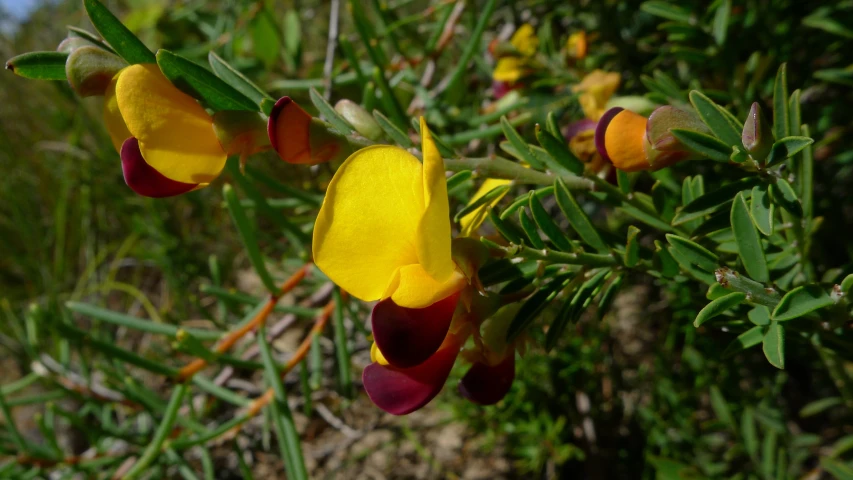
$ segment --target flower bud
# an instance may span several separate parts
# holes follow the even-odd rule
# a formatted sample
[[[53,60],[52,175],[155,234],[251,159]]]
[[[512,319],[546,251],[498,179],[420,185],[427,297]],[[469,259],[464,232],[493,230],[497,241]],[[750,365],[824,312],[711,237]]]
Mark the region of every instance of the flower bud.
[[[645,148],[645,134],[647,123],[646,118],[631,111],[616,107],[605,112],[597,123],[595,134],[595,145],[601,157],[612,164],[618,169],[629,172],[644,170],[648,170],[651,166],[647,158]]]
[[[126,62],[119,57],[113,54],[94,46],[80,46],[72,50],[66,62],[66,75],[71,86],[79,95],[84,97],[96,95],[103,95],[114,76],[121,70],[127,66]]]
[[[86,39],[81,37],[67,37],[58,45],[57,50],[59,52],[70,53],[74,50],[80,47],[87,46],[95,46],[93,43]]]
[[[742,136],[742,143],[747,152],[755,159],[761,161],[765,159],[769,153],[774,142],[773,133],[770,125],[763,113],[758,103],[755,101],[752,105],[743,129]]]
[[[271,145],[285,162],[296,164],[314,164],[332,161],[343,161],[351,152],[351,148],[345,136],[340,133],[327,123],[319,119],[314,118],[288,97],[283,97],[276,102],[268,121],[267,131]]]
[[[646,141],[644,145],[647,158],[652,168],[657,169],[662,168],[695,156],[692,152],[683,145],[671,132],[673,128],[689,130],[704,133],[710,133],[707,127],[694,113],[668,106],[663,106],[653,111],[649,117],[646,132]]]
[[[368,139],[376,141],[382,137],[383,131],[372,115],[359,105],[347,99],[341,99],[335,106],[335,110],[352,125],[356,132]]]
[[[241,154],[250,155],[265,150],[271,146],[266,130],[266,124],[260,113],[245,111],[220,111],[213,115],[213,129],[224,151],[229,155]]]

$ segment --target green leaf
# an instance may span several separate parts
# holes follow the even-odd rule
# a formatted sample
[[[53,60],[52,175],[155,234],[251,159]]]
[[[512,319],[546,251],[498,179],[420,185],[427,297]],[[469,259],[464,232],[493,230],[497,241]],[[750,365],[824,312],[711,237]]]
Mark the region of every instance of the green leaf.
[[[719,389],[716,385],[712,385],[710,389],[710,402],[715,414],[719,420],[733,430],[736,430],[736,425],[728,405]]]
[[[726,39],[730,16],[732,7],[731,0],[723,0],[719,5],[715,13],[712,29],[712,32],[716,42],[719,45],[723,45]]]
[[[663,1],[652,0],[644,2],[640,5],[640,9],[645,12],[656,16],[677,22],[691,24],[693,22],[689,11],[677,5]]]
[[[552,135],[556,139],[561,138],[562,134],[555,115],[554,112],[549,112],[547,116],[546,125],[546,131]]]
[[[775,367],[780,369],[784,369],[785,361],[785,351],[784,353],[785,336],[784,327],[774,320],[769,326],[763,340],[763,351],[769,363]]]
[[[830,408],[843,404],[843,399],[839,397],[826,397],[806,404],[799,412],[799,416],[804,418],[819,414]]]
[[[160,49],[156,56],[156,60],[162,72],[175,86],[189,95],[200,100],[214,111],[235,110],[258,111],[260,106],[226,83],[207,69],[187,59],[166,50]]]
[[[773,478],[774,468],[775,468],[777,437],[777,432],[771,431],[766,434],[762,443],[761,454],[761,469],[765,478]]]
[[[772,235],[774,231],[774,205],[770,200],[766,183],[753,188],[750,203],[750,215],[757,229],[766,236]]]
[[[849,28],[849,22],[847,26],[843,23],[822,12],[816,11],[814,13],[802,19],[802,24],[807,27],[819,29],[831,34],[840,36],[847,39],[853,39],[853,29]]]
[[[732,148],[714,137],[706,134],[689,130],[673,128],[670,131],[685,147],[698,154],[719,162],[728,162],[732,153]]]
[[[754,412],[752,408],[748,407],[743,410],[740,423],[741,429],[741,433],[746,451],[751,458],[756,458],[758,452],[759,444],[756,424],[754,416]],[[759,342],[761,341],[759,337]]]
[[[746,294],[739,292],[733,292],[712,301],[703,308],[697,315],[693,323],[694,327],[698,327],[717,316],[721,315],[726,311],[739,305],[746,301]]]
[[[529,146],[510,123],[505,116],[502,116],[500,120],[501,127],[504,134],[521,158],[532,167],[539,170],[543,170],[545,167],[544,163],[540,160],[530,148]]]
[[[512,185],[498,185],[483,195],[467,205],[454,215],[453,221],[458,223],[460,219],[482,207],[484,205],[490,204],[494,200],[501,198],[508,192]]]
[[[475,53],[482,51],[482,47],[481,42],[483,34],[488,25],[492,15],[496,8],[497,0],[488,0],[477,12],[477,22],[471,33],[470,37],[466,40],[464,49],[458,60],[455,61],[455,66],[449,77],[444,92],[451,92],[457,89]]]
[[[507,341],[510,342],[527,329],[538,316],[541,312],[557,295],[561,291],[567,286],[571,278],[567,273],[556,277],[547,284],[543,286],[534,294],[523,303],[507,330]]]
[[[40,51],[38,52],[30,52],[13,57],[6,62],[5,67],[17,75],[28,79],[49,80],[67,80],[65,67],[68,53],[52,51]]]
[[[769,325],[771,313],[768,306],[762,305],[758,305],[748,312],[748,318],[750,322],[757,326],[764,326]]]
[[[377,110],[373,110],[373,115],[377,122],[386,134],[398,145],[404,148],[412,148],[414,145],[411,139],[405,131],[395,124],[387,117]]]
[[[227,184],[223,188],[223,195],[230,213],[246,250],[246,252],[256,272],[271,295],[278,295],[278,287],[267,269],[256,239],[254,227],[250,223],[231,185]]]
[[[162,453],[162,448],[172,432],[172,428],[178,417],[180,408],[182,405],[184,397],[189,390],[188,384],[182,383],[174,386],[172,394],[152,439],[141,456],[123,476],[122,478],[130,480],[135,479],[147,472],[149,467]]]
[[[741,133],[742,125],[739,125],[732,115],[699,91],[694,90],[689,93],[689,98],[697,113],[702,120],[714,134],[719,139],[728,147],[726,150],[726,162],[731,154],[733,146],[742,146]]]
[[[803,208],[793,188],[790,183],[783,179],[777,177],[776,182],[770,185],[770,192],[772,200],[781,206],[790,213],[797,217],[801,217],[803,213]]]
[[[550,214],[548,214],[535,194],[532,191],[529,195],[529,207],[534,220],[539,227],[558,249],[565,252],[573,252],[577,247],[556,224]]]
[[[742,193],[738,193],[735,197],[731,212],[731,224],[738,247],[740,258],[749,276],[757,282],[769,282],[769,272],[757,229],[750,216],[748,207]]]
[[[628,228],[627,239],[624,258],[624,262],[625,266],[630,268],[636,266],[639,261],[639,242],[637,237],[640,232],[640,230],[631,224]]]
[[[218,76],[225,82],[254,102],[260,105],[265,99],[272,100],[272,97],[245,76],[239,71],[233,67],[215,53],[211,51],[208,56],[209,63],[214,73]]]
[[[511,243],[521,245],[523,242],[522,238],[523,232],[517,227],[508,219],[503,219],[496,213],[495,209],[490,208],[488,215],[490,220],[501,235]]]
[[[608,312],[611,305],[622,285],[624,276],[617,274],[616,276],[604,290],[600,298],[597,311],[597,317],[600,321],[603,317]]]
[[[566,326],[570,323],[574,323],[578,318],[591,299],[596,293],[596,289],[601,285],[610,271],[605,269],[600,271],[584,282],[577,291],[570,301],[565,301],[548,331],[546,335],[545,347],[546,351],[550,351],[555,346],[565,330]]]
[[[473,174],[472,170],[463,170],[456,173],[447,179],[447,190],[450,191],[458,187],[468,180],[472,178]]]
[[[789,136],[779,139],[774,143],[768,156],[767,163],[768,166],[776,165],[782,161],[793,156],[814,143],[814,140],[808,137],[800,136]]]
[[[840,460],[825,457],[820,459],[820,466],[837,480],[853,480],[853,468]]]
[[[98,36],[84,29],[75,26],[67,25],[66,27],[69,32],[69,37],[77,37],[82,38],[111,53],[117,53]]]
[[[529,241],[529,245],[534,248],[539,249],[545,248],[545,245],[540,236],[539,231],[537,226],[524,209],[519,209],[518,212],[520,225],[526,236]]]
[[[759,326],[755,326],[740,335],[728,345],[721,355],[724,358],[728,358],[742,351],[762,343],[764,336],[764,328]]]
[[[383,70],[376,66],[373,70],[373,80],[379,88],[382,94],[380,99],[385,110],[398,125],[405,125],[407,121],[406,111],[402,106],[386,76]]]
[[[685,223],[697,218],[701,218],[725,207],[732,201],[734,196],[739,192],[750,189],[760,182],[756,177],[746,177],[718,188],[691,201],[677,212],[671,224],[677,226]]]
[[[679,255],[685,259],[691,264],[707,272],[714,272],[719,266],[719,257],[712,252],[698,244],[682,237],[672,234],[666,234],[666,239]]]
[[[323,117],[336,129],[341,133],[345,135],[349,135],[354,133],[354,129],[347,120],[342,117],[325,99],[315,88],[310,88],[310,99]]]
[[[579,205],[575,199],[571,192],[562,179],[557,178],[554,185],[555,189],[555,196],[559,207],[565,215],[572,227],[583,241],[595,249],[600,252],[607,252],[608,248],[596,229],[592,224],[589,218]]]
[[[148,320],[131,316],[85,303],[69,301],[64,305],[73,312],[113,324],[132,329],[144,332],[175,337],[181,328],[195,337],[202,340],[215,340],[220,338],[225,333],[218,330],[209,330],[193,328],[183,328],[170,324]]]
[[[103,38],[119,56],[123,58],[130,64],[157,63],[155,55],[98,0],[83,0],[84,7],[92,23]]]
[[[655,266],[661,273],[661,275],[667,278],[674,278],[680,271],[678,263],[672,256],[669,251],[659,240],[654,240],[655,248]]]
[[[801,317],[819,309],[835,304],[831,297],[823,288],[818,285],[802,285],[785,294],[772,313],[772,320],[779,322],[786,321]]]
[[[851,293],[851,288],[853,288],[853,274],[849,274],[844,278],[840,284],[840,288],[842,293],[846,295]]]
[[[549,168],[559,174],[567,174],[582,175],[584,170],[584,164],[573,154],[564,141],[559,140],[546,130],[542,130],[538,124],[535,127],[536,136],[539,143],[547,152],[551,158],[547,159],[543,158],[548,164]]]
[[[272,15],[267,8],[264,7],[257,11],[249,23],[248,29],[251,37],[253,52],[254,57],[261,61],[264,67],[269,69],[282,60],[281,53],[281,42],[280,31]],[[286,59],[285,64],[290,71],[294,67],[292,59]]]
[[[774,85],[773,105],[774,109],[773,116],[774,126],[774,135],[777,141],[789,135],[790,120],[789,116],[788,103],[789,96],[788,93],[787,80],[786,63],[782,63],[777,71],[776,79]]]

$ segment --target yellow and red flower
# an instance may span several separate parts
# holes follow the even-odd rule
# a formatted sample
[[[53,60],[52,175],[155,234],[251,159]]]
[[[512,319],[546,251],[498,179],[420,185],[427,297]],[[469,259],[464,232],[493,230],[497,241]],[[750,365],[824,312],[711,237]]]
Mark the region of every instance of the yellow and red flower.
[[[328,124],[317,118],[313,117],[288,96],[279,99],[275,104],[268,120],[267,129],[268,136],[272,147],[283,161],[294,164],[315,164],[344,159],[352,152],[344,136],[335,130]]]
[[[104,118],[106,126],[116,150],[120,153],[125,181],[130,188],[140,195],[151,197],[165,197],[177,195],[206,186],[219,175],[228,156],[221,146],[214,131],[212,117],[195,100],[172,85],[155,64],[136,64],[120,70],[108,85],[105,94]]]

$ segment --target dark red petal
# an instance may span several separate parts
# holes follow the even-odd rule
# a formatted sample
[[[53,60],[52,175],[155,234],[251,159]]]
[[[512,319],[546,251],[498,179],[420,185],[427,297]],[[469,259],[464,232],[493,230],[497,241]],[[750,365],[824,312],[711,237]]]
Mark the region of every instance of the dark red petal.
[[[278,149],[277,145],[276,120],[283,109],[293,101],[289,96],[285,96],[277,100],[270,114],[267,127],[269,138],[273,149]]]
[[[620,107],[614,107],[605,112],[599,120],[596,127],[594,140],[596,148],[603,159],[612,164],[612,161],[607,154],[605,144],[605,134],[608,126],[614,117],[624,109]]]
[[[565,135],[566,140],[569,141],[573,138],[581,133],[592,130],[595,130],[597,123],[593,120],[587,119],[583,119],[578,121],[574,122],[569,125]]]
[[[129,137],[122,145],[120,153],[124,178],[127,185],[136,193],[147,197],[160,198],[179,195],[194,189],[198,185],[174,181],[164,176],[145,161],[141,153],[138,140],[134,137]]]
[[[462,396],[475,403],[482,405],[492,405],[501,400],[508,392],[513,382],[515,373],[515,354],[514,349],[502,362],[494,366],[490,366],[479,362],[474,364],[460,381],[458,389]]]
[[[387,361],[392,365],[399,368],[413,367],[425,361],[438,350],[447,335],[459,297],[459,291],[425,308],[408,308],[397,305],[389,298],[381,301],[374,306],[371,316],[372,331],[375,343]]]
[[[362,379],[366,392],[373,403],[383,410],[394,415],[404,415],[412,412],[422,407],[432,400],[441,390],[449,375],[456,358],[459,352],[460,346],[458,342],[450,342],[439,350],[426,361],[412,368],[404,369],[373,363],[364,368]]]

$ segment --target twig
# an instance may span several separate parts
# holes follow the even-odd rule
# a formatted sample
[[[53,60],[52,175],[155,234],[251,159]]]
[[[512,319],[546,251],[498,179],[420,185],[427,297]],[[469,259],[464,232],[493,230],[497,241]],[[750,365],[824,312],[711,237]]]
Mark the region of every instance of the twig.
[[[331,98],[333,66],[338,36],[339,18],[340,0],[331,0],[330,5],[330,10],[328,40],[324,68],[324,97],[327,101]]]
[[[307,263],[289,278],[284,282],[277,295],[271,295],[259,313],[253,319],[242,326],[226,335],[215,348],[215,354],[221,354],[227,352],[236,342],[247,334],[265,323],[267,318],[281,297],[296,287],[307,274],[312,264],[311,262]],[[190,378],[206,366],[208,362],[200,358],[191,362],[179,370],[177,377],[177,381],[181,382]]]

